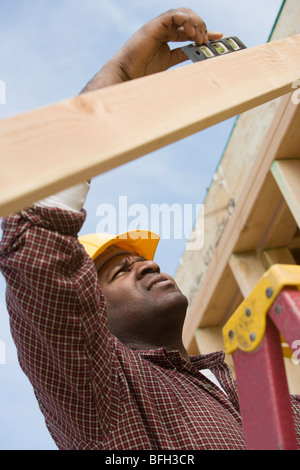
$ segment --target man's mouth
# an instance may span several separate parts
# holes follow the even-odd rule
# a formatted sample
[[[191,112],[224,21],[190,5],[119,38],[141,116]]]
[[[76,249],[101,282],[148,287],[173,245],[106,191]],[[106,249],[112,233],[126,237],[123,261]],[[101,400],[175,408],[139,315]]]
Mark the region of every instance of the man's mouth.
[[[155,277],[151,282],[149,287],[148,290],[152,290],[152,289],[157,287],[160,286],[174,285],[174,284],[170,279],[165,276],[161,275],[157,276],[155,276]]]

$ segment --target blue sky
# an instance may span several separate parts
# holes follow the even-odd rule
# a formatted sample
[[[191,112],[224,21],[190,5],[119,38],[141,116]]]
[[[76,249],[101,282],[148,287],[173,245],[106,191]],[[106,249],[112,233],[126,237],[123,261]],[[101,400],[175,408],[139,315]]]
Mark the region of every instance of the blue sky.
[[[0,105],[0,119],[48,105],[77,95],[86,83],[134,32],[147,21],[168,9],[183,6],[191,8],[201,16],[211,30],[222,31],[224,35],[237,35],[249,48],[267,42],[283,0],[254,0],[250,2],[215,0],[184,1],[152,0],[145,2],[134,0],[15,0],[0,0],[1,11],[0,22],[0,79],[6,83],[6,105]],[[118,209],[120,196],[127,196],[128,205],[140,203],[150,208],[152,204],[189,204],[196,208],[196,204],[203,203],[206,193],[222,155],[235,121],[233,119],[146,156],[134,162],[95,178],[86,205],[88,216],[82,233],[95,232],[98,222],[97,209],[101,203],[111,204]],[[6,346],[6,365],[0,365],[0,450],[39,450],[56,449],[45,427],[30,385],[18,366],[15,348],[11,340],[5,303],[5,282],[0,274],[0,342]],[[187,240],[172,240],[162,240],[157,253],[157,260],[163,270],[174,275]]]

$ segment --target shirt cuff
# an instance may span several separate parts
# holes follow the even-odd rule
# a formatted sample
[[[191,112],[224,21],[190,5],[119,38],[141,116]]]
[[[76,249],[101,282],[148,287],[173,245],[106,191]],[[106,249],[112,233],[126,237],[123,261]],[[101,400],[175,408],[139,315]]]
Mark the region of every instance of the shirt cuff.
[[[85,203],[88,193],[90,189],[90,184],[87,182],[83,182],[73,187],[69,188],[54,195],[48,197],[34,204],[35,207],[52,208],[57,208],[70,211],[77,212],[81,212]]]

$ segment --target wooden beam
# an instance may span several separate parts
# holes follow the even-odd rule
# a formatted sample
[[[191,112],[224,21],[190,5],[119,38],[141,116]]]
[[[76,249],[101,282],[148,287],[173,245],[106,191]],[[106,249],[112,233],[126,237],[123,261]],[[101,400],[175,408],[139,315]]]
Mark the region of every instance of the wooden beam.
[[[240,252],[257,251],[259,254],[263,249],[276,247],[287,246],[293,237],[297,229],[297,225],[271,172],[269,171],[253,205],[251,212],[235,246],[235,252],[240,253]]]
[[[1,163],[0,186],[0,216],[21,209],[50,194],[90,178],[227,119],[285,94],[291,90],[292,83],[300,77],[300,64],[299,59],[300,35],[288,38],[207,61],[190,65],[97,91],[42,109],[2,121],[0,128],[0,155]]]
[[[271,170],[276,181],[297,223],[298,227],[300,227],[300,159],[294,159],[290,160],[275,161],[272,165]],[[300,149],[298,149],[299,154],[300,156]]]
[[[268,172],[261,190],[258,194],[243,230],[241,231],[238,242],[235,247],[235,253],[254,251],[258,250],[261,244],[265,244],[272,231],[273,225],[276,225],[277,214],[282,203],[283,199],[282,195],[270,171]]]
[[[265,267],[267,271],[272,265],[277,264],[286,264],[293,265],[297,264],[292,254],[288,248],[286,247],[282,247],[282,248],[266,250],[262,252],[261,258],[262,262]]]
[[[248,297],[248,296],[257,284],[265,272],[265,269],[259,256],[255,253],[249,252],[250,253],[232,254],[229,261],[229,264],[237,282],[241,292],[244,298]]]

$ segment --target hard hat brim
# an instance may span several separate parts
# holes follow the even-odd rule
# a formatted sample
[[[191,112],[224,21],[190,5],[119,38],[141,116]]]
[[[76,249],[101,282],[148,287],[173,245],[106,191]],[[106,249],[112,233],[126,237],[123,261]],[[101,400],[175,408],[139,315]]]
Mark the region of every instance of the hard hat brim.
[[[137,254],[142,257],[149,260],[153,260],[160,238],[156,233],[144,230],[137,230],[123,233],[115,236],[106,234],[91,234],[79,237],[79,241],[83,246],[88,254],[94,262],[110,245],[116,245],[124,249]]]

